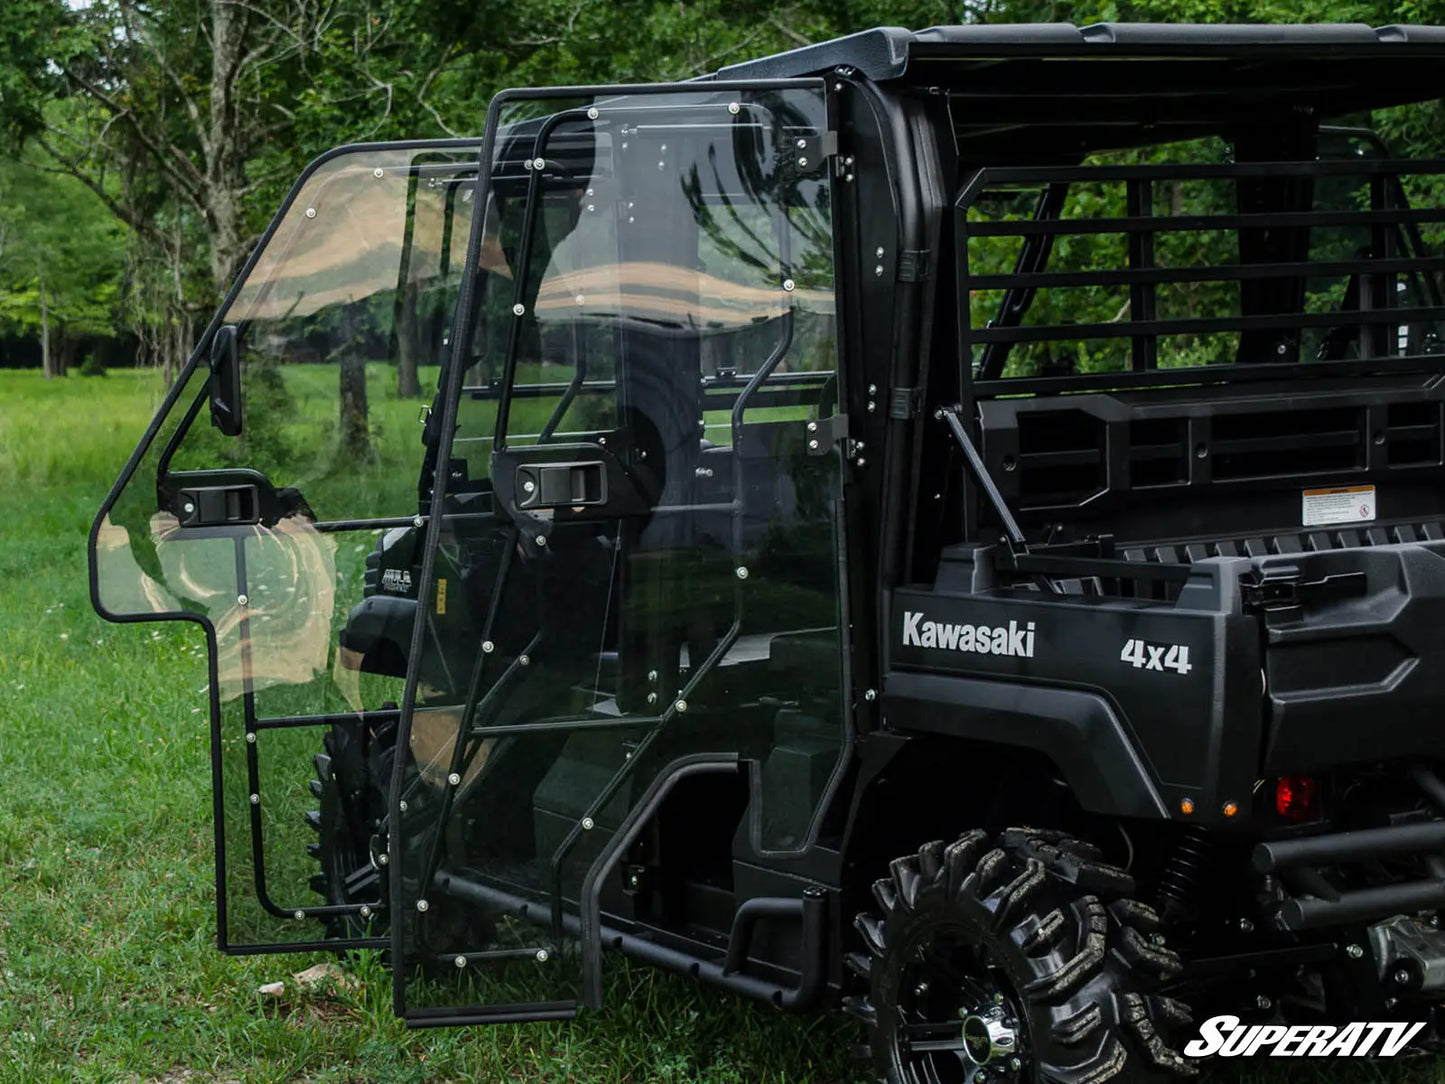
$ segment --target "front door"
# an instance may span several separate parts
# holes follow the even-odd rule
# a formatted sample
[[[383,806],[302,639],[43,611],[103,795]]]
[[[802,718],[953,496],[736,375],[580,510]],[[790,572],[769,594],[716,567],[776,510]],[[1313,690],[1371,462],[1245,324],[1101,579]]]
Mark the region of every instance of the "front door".
[[[239,952],[306,948],[329,935],[381,947],[386,903],[382,877],[370,858],[372,830],[383,820],[415,601],[407,548],[414,543],[419,505],[418,480],[435,460],[418,417],[435,396],[462,269],[476,181],[477,143],[437,142],[343,149],[325,156],[302,177],[231,292],[98,515],[90,540],[94,604],[103,615],[118,621],[188,620],[206,630],[216,834],[218,935],[222,949]]]

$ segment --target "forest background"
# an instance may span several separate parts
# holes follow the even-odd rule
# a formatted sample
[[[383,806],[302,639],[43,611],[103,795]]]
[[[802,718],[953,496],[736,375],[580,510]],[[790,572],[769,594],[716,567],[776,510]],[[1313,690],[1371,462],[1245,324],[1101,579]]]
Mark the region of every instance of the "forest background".
[[[174,372],[294,179],[309,159],[342,142],[479,134],[489,97],[505,86],[657,81],[698,76],[722,65],[877,25],[922,26],[956,22],[1120,21],[1445,23],[1445,0],[966,0],[963,4],[926,0],[489,0],[6,0],[0,26],[0,367],[41,367],[47,376],[147,364]],[[1390,134],[1404,154],[1434,151],[1445,123]]]

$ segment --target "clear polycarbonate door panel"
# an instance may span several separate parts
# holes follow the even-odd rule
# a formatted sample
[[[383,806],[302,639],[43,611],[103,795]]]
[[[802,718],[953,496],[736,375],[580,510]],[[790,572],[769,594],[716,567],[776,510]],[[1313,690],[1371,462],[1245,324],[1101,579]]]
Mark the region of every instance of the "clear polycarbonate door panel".
[[[359,943],[387,908],[384,874],[370,863],[370,836],[382,831],[415,605],[418,495],[430,466],[421,417],[434,398],[465,254],[475,185],[478,146],[428,144],[359,149],[330,155],[304,178],[224,306],[215,326],[234,326],[241,393],[241,434],[227,438],[209,422],[209,334],[97,524],[93,553],[97,603],[110,616],[124,620],[183,618],[200,622],[209,633],[221,944],[235,951],[302,946],[340,932]],[[379,924],[368,943],[383,945]]]
[[[827,109],[821,85],[794,83],[506,97],[496,110],[489,178],[474,232],[468,361],[454,370],[451,462],[487,463],[494,490],[490,517],[451,502],[433,532],[435,572],[427,586],[413,705],[403,716],[411,758],[398,777],[391,861],[401,864],[394,935],[399,1003],[419,1021],[559,1014],[578,998],[584,954],[578,952],[581,889],[654,781],[681,757],[733,753],[751,763],[753,845],[762,852],[806,847],[841,757],[847,726],[841,710],[838,577],[840,452],[826,436],[837,405]],[[603,908],[617,904],[643,922],[651,904],[604,881]],[[449,966],[465,977],[460,989],[437,984],[434,975]]]

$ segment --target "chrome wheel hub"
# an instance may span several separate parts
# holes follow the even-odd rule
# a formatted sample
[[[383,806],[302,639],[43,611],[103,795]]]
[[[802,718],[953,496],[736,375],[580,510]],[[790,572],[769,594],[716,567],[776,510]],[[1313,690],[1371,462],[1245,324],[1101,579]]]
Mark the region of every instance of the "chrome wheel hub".
[[[1002,1005],[994,1004],[963,1015],[962,1034],[965,1057],[979,1067],[1000,1063],[1005,1064],[1018,1053],[1018,1023],[1010,1018]]]

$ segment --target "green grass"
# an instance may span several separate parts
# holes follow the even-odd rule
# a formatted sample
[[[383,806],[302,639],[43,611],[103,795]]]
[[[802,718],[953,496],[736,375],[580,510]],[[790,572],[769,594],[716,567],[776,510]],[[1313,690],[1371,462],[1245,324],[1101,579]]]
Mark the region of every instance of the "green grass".
[[[84,544],[91,517],[164,391],[151,373],[115,373],[106,379],[42,381],[36,373],[0,371],[0,831],[0,1083],[200,1081],[415,1082],[444,1080],[616,1082],[840,1082],[863,1079],[849,1048],[862,1037],[850,1022],[827,1018],[795,1018],[608,956],[607,1010],[572,1022],[409,1033],[391,1014],[389,975],[373,956],[348,963],[361,982],[356,992],[263,998],[256,989],[329,956],[225,958],[214,947],[212,839],[203,642],[194,625],[107,625],[89,609]],[[289,423],[288,440],[317,449],[292,471],[307,472],[317,503],[403,499],[412,482],[391,490],[387,472],[414,471],[416,403],[389,395],[385,371],[377,371],[370,392],[377,435],[375,459],[349,465],[328,447],[331,418],[306,395]],[[1432,1059],[1414,1059],[1385,1066],[1293,1062],[1210,1068],[1211,1080],[1434,1081],[1445,1079]],[[293,377],[324,398],[325,369]]]
[[[0,799],[0,1082],[97,1081],[599,1081],[846,1081],[858,1071],[847,1050],[859,1037],[849,1023],[825,1018],[798,1019],[608,956],[607,1010],[572,1022],[409,1033],[391,1014],[390,977],[374,959],[350,963],[363,984],[355,994],[260,997],[256,988],[330,956],[225,958],[214,947],[212,839],[203,642],[195,625],[109,625],[92,614],[86,588],[85,541],[90,519],[164,391],[153,374],[116,372],[104,379],[41,380],[34,372],[0,372]],[[379,372],[370,404],[380,437],[375,463],[352,464],[355,493],[382,483],[387,466],[413,456],[418,402],[391,398]],[[307,407],[293,423],[293,439],[323,439],[327,421]],[[342,477],[319,456],[306,462],[319,483]]]

